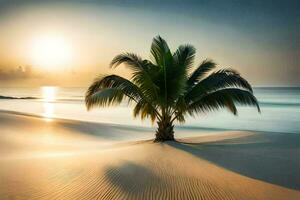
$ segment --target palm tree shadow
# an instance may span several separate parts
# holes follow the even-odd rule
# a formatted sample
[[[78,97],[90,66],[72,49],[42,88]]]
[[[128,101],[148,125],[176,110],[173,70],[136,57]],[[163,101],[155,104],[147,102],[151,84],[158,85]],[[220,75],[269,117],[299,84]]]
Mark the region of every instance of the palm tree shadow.
[[[300,136],[296,134],[265,134],[261,133],[259,137],[268,138],[264,140],[258,138],[254,138],[258,136],[251,136],[247,139],[234,139],[221,142],[198,144],[190,144],[178,142],[169,142],[168,144],[173,147],[189,153],[195,156],[213,163],[224,168],[242,175],[281,186],[293,189],[300,190]],[[252,142],[257,139],[262,142]]]
[[[116,141],[131,139],[136,137],[141,138],[139,137],[143,138],[143,135],[151,134],[151,129],[147,128],[143,128],[132,126],[121,125],[113,124],[100,123],[88,122],[78,122],[70,120],[66,120],[62,121],[59,121],[55,123],[63,128],[71,130],[73,132],[78,132],[78,131],[83,134],[99,137],[98,138],[109,140]]]
[[[143,194],[146,190],[150,190],[150,188],[155,187],[156,187],[158,183],[163,183],[163,181],[151,170],[145,167],[132,162],[127,161],[118,166],[111,166],[106,168],[105,171],[105,180],[124,193],[131,196],[136,196],[136,197]]]

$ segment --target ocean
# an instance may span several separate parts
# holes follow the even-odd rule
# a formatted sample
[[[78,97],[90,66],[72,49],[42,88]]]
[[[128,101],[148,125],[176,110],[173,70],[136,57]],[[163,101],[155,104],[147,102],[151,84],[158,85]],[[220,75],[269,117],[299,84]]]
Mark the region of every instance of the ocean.
[[[132,106],[123,103],[119,106],[104,108],[99,108],[89,111],[86,110],[84,99],[86,88],[55,87],[27,88],[0,88],[0,110],[20,112],[22,113],[38,115],[43,117],[49,121],[54,118],[68,119],[101,123],[108,123],[142,127],[153,127],[149,120],[142,121],[138,118],[134,119],[132,113]],[[254,93],[258,100],[261,108],[261,114],[253,107],[238,107],[238,116],[234,116],[225,109],[219,111],[208,113],[200,113],[196,118],[186,117],[186,123],[177,125],[177,129],[186,129],[198,131],[239,130],[264,131],[270,132],[293,133],[300,133],[300,88],[296,87],[258,87],[254,89]]]

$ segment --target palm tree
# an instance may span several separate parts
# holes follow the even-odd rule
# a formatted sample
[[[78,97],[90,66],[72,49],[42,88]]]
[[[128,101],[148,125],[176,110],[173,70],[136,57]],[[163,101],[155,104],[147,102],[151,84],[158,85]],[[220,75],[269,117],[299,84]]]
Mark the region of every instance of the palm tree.
[[[145,60],[133,53],[124,53],[116,56],[111,62],[110,67],[114,68],[122,64],[129,68],[132,72],[131,78],[127,79],[114,74],[105,76],[101,76],[94,80],[86,92],[85,101],[88,110],[96,106],[109,106],[119,104],[124,100],[134,104],[133,117],[140,116],[142,120],[146,118],[150,118],[153,124],[156,120],[158,127],[156,133],[156,137],[154,141],[159,142],[170,140],[174,140],[174,122],[184,123],[186,114],[193,116],[198,113],[226,108],[235,115],[237,115],[237,110],[236,105],[241,105],[256,106],[260,113],[260,109],[258,103],[253,93],[251,85],[236,71],[232,69],[228,69],[214,70],[217,64],[210,60],[204,60],[196,69],[192,71],[192,66],[194,61],[196,50],[192,45],[182,45],[172,54],[166,41],[157,35],[153,40],[151,47],[151,60]]]

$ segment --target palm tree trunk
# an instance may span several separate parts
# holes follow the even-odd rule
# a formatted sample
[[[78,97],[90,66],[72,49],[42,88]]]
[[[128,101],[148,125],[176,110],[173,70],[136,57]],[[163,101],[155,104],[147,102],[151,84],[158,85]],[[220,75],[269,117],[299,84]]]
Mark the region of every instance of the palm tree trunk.
[[[173,141],[174,141],[174,126],[170,120],[170,117],[164,117],[163,119],[157,122],[158,128],[156,132],[156,137],[154,141],[155,142]]]

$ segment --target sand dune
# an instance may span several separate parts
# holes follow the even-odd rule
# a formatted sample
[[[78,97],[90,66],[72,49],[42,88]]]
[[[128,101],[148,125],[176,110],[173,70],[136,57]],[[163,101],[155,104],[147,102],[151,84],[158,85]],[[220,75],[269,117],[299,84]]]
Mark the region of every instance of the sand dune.
[[[288,175],[284,177],[294,184],[289,185],[284,182],[276,181],[282,174],[273,172],[273,179],[268,179],[259,175],[263,173],[270,176],[264,167],[269,167],[262,162],[263,171],[257,171],[257,177],[253,171],[257,168],[257,160],[253,160],[260,152],[267,161],[274,165],[272,158],[283,163],[281,169],[294,171],[299,163],[299,157],[282,160],[286,153],[299,152],[298,137],[294,136],[287,141],[263,133],[231,132],[209,136],[200,136],[196,138],[181,139],[182,143],[171,142],[163,144],[152,143],[151,141],[141,141],[141,135],[138,131],[128,129],[122,132],[123,128],[61,120],[46,121],[40,118],[4,113],[0,113],[0,167],[0,199],[229,199],[300,199],[300,191],[296,181]],[[128,133],[132,136],[130,140],[117,141],[116,137]],[[255,163],[248,167],[249,163],[244,163],[244,157]],[[268,148],[261,148],[260,144],[269,144]],[[282,141],[280,148],[276,147],[278,140]],[[290,145],[285,149],[284,142]],[[148,137],[147,132],[140,131]],[[226,161],[233,162],[230,166]],[[138,142],[133,142],[134,136]],[[299,176],[296,172],[295,177]]]

